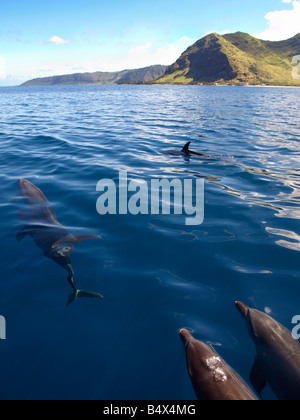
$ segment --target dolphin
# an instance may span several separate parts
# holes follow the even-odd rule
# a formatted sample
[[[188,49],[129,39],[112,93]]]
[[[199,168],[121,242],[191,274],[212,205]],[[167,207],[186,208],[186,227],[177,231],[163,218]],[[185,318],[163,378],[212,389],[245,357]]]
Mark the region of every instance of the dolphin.
[[[58,222],[55,212],[51,205],[41,190],[29,181],[24,179],[19,179],[19,190],[18,197],[22,199],[26,207],[19,209],[19,218],[27,223],[17,234],[16,238],[19,242],[27,235],[31,236],[36,244],[43,252],[45,256],[51,259],[65,269],[68,273],[68,281],[74,292],[70,294],[67,301],[67,306],[79,297],[92,297],[104,299],[102,294],[80,290],[75,287],[74,280],[74,274],[70,257],[71,254],[74,250],[74,244],[91,239],[100,239],[100,236],[94,235],[74,235],[68,232],[68,230]]]
[[[193,151],[190,150],[189,147],[191,143],[192,142],[188,142],[183,148],[181,152],[188,155],[194,155],[203,157],[207,157],[212,158],[212,156],[205,154],[199,152]]]
[[[189,142],[185,144],[181,151],[173,151],[165,152],[165,153],[170,155],[177,156],[181,155],[187,157],[191,155],[194,155],[207,158],[210,158],[217,159],[213,156],[202,153],[190,150],[189,147],[191,143],[192,142]]]
[[[279,400],[300,400],[300,343],[293,337],[291,332],[274,319],[268,315],[255,309],[250,308],[242,302],[236,302],[237,308],[245,319],[250,335],[256,346],[257,355],[250,375],[251,383],[259,396],[268,382]]]
[[[187,329],[181,329],[180,334],[185,347],[188,372],[198,400],[259,400],[256,396],[241,378],[219,355],[213,348],[200,341],[196,340]]]

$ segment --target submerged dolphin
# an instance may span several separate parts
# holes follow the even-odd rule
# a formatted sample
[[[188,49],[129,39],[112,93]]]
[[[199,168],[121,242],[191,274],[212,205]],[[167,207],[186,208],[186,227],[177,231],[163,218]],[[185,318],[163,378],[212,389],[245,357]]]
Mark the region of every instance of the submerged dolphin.
[[[256,346],[257,355],[255,361],[250,377],[251,383],[259,395],[268,382],[279,400],[300,400],[300,343],[292,337],[292,333],[278,322],[266,314],[255,309],[250,308],[242,302],[236,302],[236,306],[245,319],[250,335]]]
[[[180,334],[185,347],[188,371],[196,394],[199,400],[259,400],[248,386],[234,370],[228,366],[213,348],[194,338],[186,329],[181,329]]]
[[[69,274],[68,279],[73,291],[68,298],[67,302],[67,306],[79,297],[89,297],[104,298],[99,293],[89,292],[77,289],[74,284],[74,274],[71,262],[70,255],[74,249],[73,244],[92,239],[100,239],[100,237],[95,235],[71,235],[57,220],[55,212],[51,205],[40,189],[29,181],[24,179],[19,179],[19,193],[18,195],[24,202],[27,208],[19,210],[19,218],[27,223],[17,234],[16,238],[19,242],[27,235],[31,236],[38,247],[42,249],[46,257],[50,258],[66,270]]]

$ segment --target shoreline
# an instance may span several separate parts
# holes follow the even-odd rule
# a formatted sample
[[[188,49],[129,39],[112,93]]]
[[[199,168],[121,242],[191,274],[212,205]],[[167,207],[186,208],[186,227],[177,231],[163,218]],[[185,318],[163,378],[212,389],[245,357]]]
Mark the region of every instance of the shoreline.
[[[0,88],[16,88],[45,87],[68,86],[124,86],[122,85],[131,86],[187,86],[208,87],[231,87],[254,88],[300,88],[300,83],[297,87],[297,85],[245,85],[241,84],[241,85],[235,84],[237,85],[219,84],[201,84],[193,83],[189,84],[163,83],[158,83],[144,82],[142,83],[131,83],[109,84],[54,84],[50,85],[46,84],[34,85],[6,85],[0,86]]]

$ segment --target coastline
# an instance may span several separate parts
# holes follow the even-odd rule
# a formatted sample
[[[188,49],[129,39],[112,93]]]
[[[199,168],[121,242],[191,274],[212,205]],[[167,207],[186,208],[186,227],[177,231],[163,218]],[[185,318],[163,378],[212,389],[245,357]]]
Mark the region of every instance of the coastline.
[[[6,85],[0,86],[0,88],[16,88],[20,87],[24,88],[37,87],[42,87],[65,86],[120,86],[124,85],[141,86],[183,86],[214,87],[232,87],[255,88],[255,87],[262,88],[300,88],[300,84],[298,85],[249,85],[251,84],[246,85],[240,84],[242,85],[236,84],[212,84],[190,83],[185,84],[183,83],[160,83],[145,82],[141,83],[127,83],[105,84],[89,84],[85,83],[79,84],[44,84],[36,85],[38,84],[26,85],[21,84],[19,85]]]

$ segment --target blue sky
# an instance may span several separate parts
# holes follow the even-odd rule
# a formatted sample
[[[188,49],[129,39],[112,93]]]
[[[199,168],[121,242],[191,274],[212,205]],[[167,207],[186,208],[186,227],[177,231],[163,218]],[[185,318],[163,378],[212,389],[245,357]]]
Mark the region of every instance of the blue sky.
[[[47,2],[32,0],[11,0],[1,5],[0,24],[0,85],[13,85],[35,77],[89,71],[110,71],[141,67],[153,64],[172,64],[187,47],[208,33],[213,32],[224,33],[242,31],[266,39],[278,40],[287,38],[300,32],[300,0],[252,0],[251,2],[238,0],[154,0],[148,1],[142,0],[54,0]]]

